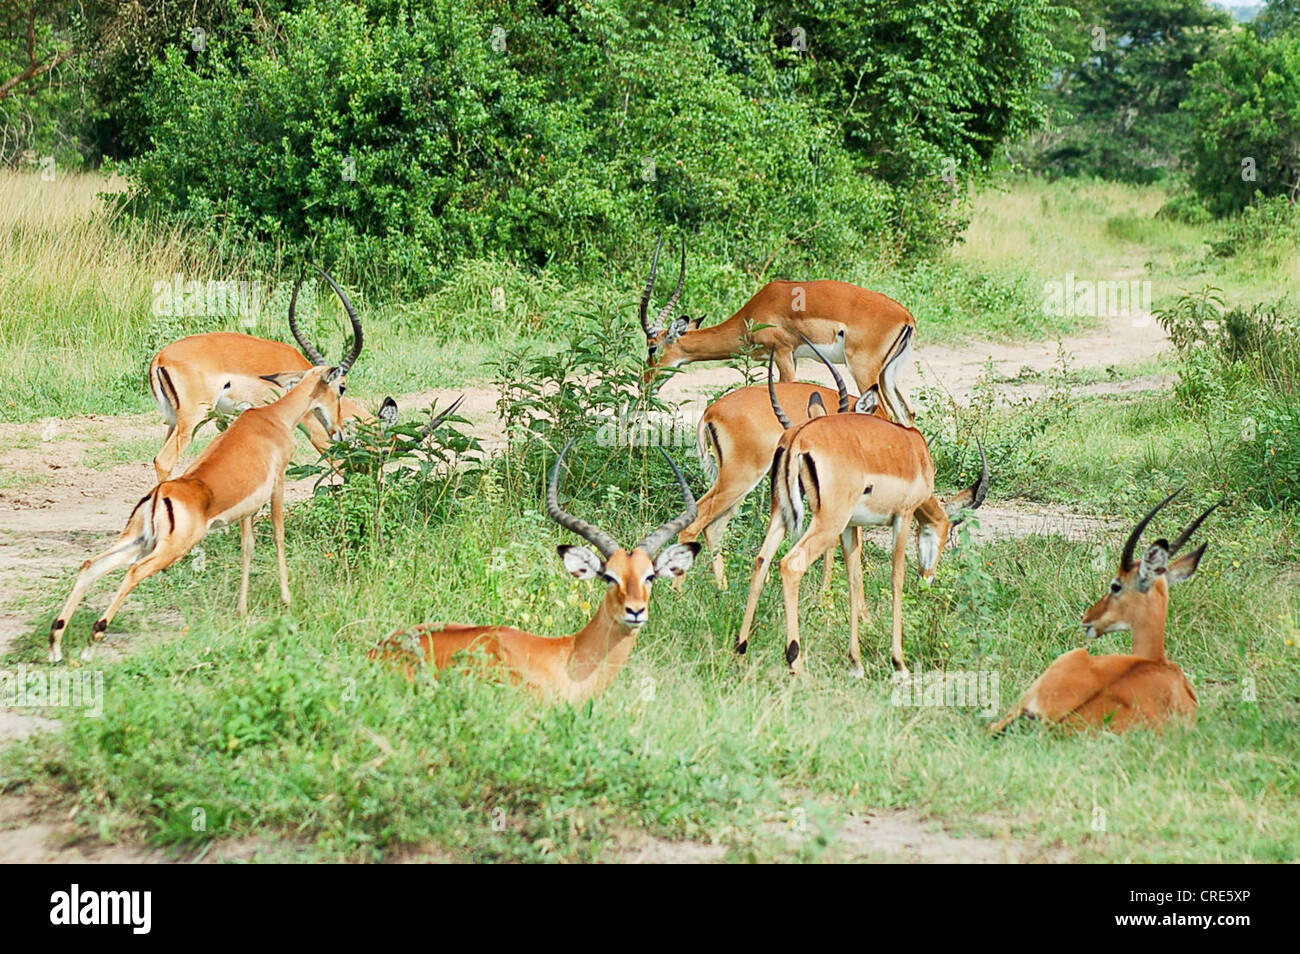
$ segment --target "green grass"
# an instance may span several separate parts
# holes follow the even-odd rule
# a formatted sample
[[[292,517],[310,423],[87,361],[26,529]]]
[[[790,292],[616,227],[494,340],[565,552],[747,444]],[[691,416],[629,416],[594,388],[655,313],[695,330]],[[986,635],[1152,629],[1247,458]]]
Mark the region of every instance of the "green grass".
[[[735,859],[782,853],[771,828],[799,807],[832,832],[846,812],[908,807],[972,833],[1006,832],[1090,861],[1295,860],[1300,837],[1296,748],[1300,608],[1283,579],[1294,572],[1295,519],[1238,507],[1218,514],[1203,532],[1211,547],[1196,579],[1174,591],[1169,651],[1193,676],[1203,699],[1199,725],[1158,735],[1060,737],[1031,727],[998,741],[984,738],[986,719],[974,710],[890,705],[887,568],[883,553],[868,547],[866,589],[874,617],[864,637],[868,680],[847,675],[843,568],[826,603],[807,582],[803,608],[808,674],[797,681],[785,675],[779,587],[770,584],[760,604],[752,649],[742,661],[729,652],[747,588],[745,567],[762,534],[762,494],[755,494],[729,535],[732,587],[719,596],[700,562],[682,593],[661,587],[631,664],[608,694],[587,706],[547,708],[514,689],[458,677],[408,683],[364,655],[389,629],[423,620],[510,622],[558,634],[581,626],[600,593],[563,575],[553,548],[568,537],[538,514],[532,479],[516,472],[517,485],[493,483],[426,525],[395,519],[383,548],[342,545],[334,501],[321,498],[291,514],[289,546],[295,611],[278,618],[270,527],[261,525],[250,622],[232,618],[239,566],[237,534],[226,531],[206,541],[207,570],[178,568],[141,586],[118,625],[141,648],[109,671],[103,718],[68,717],[67,733],[33,740],[5,754],[0,779],[70,799],[82,822],[110,837],[143,835],[163,845],[250,834],[284,836],[319,858],[384,858],[403,845],[433,845],[464,858],[592,860],[629,829],[728,845]],[[1058,654],[1082,643],[1077,619],[1110,578],[1094,544],[1037,537],[951,551],[928,592],[909,579],[905,604],[907,653],[914,670],[988,670],[999,674],[1002,709]],[[610,496],[602,476],[572,481],[573,509],[629,539],[662,516],[670,501],[651,469],[645,499]],[[1167,419],[1130,413],[1097,425],[1136,447],[1166,430]],[[42,602],[28,643],[14,660],[39,661],[48,611]],[[1126,476],[1143,502],[1160,492],[1131,459]],[[77,650],[94,616],[87,609],[74,622],[68,644]],[[185,614],[185,633],[154,622],[175,608]],[[1191,498],[1161,518],[1172,527],[1199,501]],[[1107,833],[1093,831],[1094,805],[1107,813]],[[1123,636],[1112,636],[1093,651],[1123,651]],[[1081,422],[1110,402],[1081,402]],[[207,831],[190,828],[195,807],[206,812]],[[1247,676],[1254,680],[1256,702],[1242,697]],[[1120,540],[1105,540],[1112,561]]]

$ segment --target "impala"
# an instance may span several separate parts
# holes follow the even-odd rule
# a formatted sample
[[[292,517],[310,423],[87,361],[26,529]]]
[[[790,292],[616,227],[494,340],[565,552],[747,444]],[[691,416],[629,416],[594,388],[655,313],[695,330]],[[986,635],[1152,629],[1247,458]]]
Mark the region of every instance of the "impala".
[[[819,416],[782,434],[771,468],[772,503],[768,530],[756,563],[742,626],[735,651],[745,653],[754,615],[771,560],[786,534],[803,534],[780,563],[787,628],[786,659],[792,673],[803,672],[798,615],[799,588],[803,576],[813,561],[827,553],[838,537],[849,573],[850,610],[850,656],[855,676],[863,677],[858,630],[859,618],[865,614],[861,560],[861,526],[891,524],[893,531],[893,611],[892,658],[896,671],[907,674],[902,645],[901,596],[906,563],[907,531],[916,520],[919,569],[928,585],[933,576],[952,527],[961,521],[960,511],[980,507],[988,491],[989,471],[981,444],[981,474],[974,484],[944,504],[934,493],[934,463],[924,436],[914,427],[890,421],[872,412]],[[802,532],[805,492],[812,515],[806,532]],[[782,408],[773,400],[777,418],[786,418]],[[838,387],[843,391],[843,381],[831,365]]]
[[[662,237],[656,248],[649,277],[640,303],[640,318],[648,347],[647,383],[666,370],[697,361],[729,359],[754,345],[773,352],[782,382],[794,381],[797,357],[813,357],[812,345],[820,346],[831,360],[849,367],[860,392],[878,383],[889,412],[896,419],[911,424],[912,411],[898,384],[898,374],[906,365],[917,322],[905,307],[885,295],[842,282],[821,280],[804,282],[776,281],[768,283],[731,317],[711,327],[701,328],[702,318],[671,317],[683,290],[685,275],[685,247],[683,243],[678,285],[667,305],[651,321],[646,317],[657,273]]]
[[[163,446],[153,462],[159,482],[171,477],[195,430],[214,407],[228,414],[273,400],[288,378],[312,367],[328,364],[319,351],[302,336],[297,324],[295,310],[302,279],[297,281],[290,299],[288,325],[302,352],[281,342],[230,332],[215,332],[184,337],[164,347],[149,364],[149,388],[169,428]],[[351,366],[363,345],[360,321],[348,297],[327,273],[320,272],[341,300],[353,328],[353,349],[340,365]],[[323,453],[331,443],[329,433],[313,416],[302,422],[314,446]],[[372,416],[349,398],[342,399],[342,419],[373,420]]]
[[[737,507],[768,473],[777,446],[788,427],[803,423],[815,415],[826,413],[826,403],[838,397],[836,389],[796,382],[773,384],[769,367],[769,384],[738,388],[711,404],[701,418],[697,430],[697,450],[702,467],[713,484],[699,501],[699,515],[679,536],[681,542],[695,541],[702,533],[711,552],[714,577],[719,589],[728,586],[720,542]],[[780,421],[771,410],[779,406],[796,408],[804,416],[792,421]],[[891,376],[893,366],[905,360],[905,349],[897,347],[885,362],[885,377]],[[832,552],[827,552],[822,590],[830,583]],[[874,386],[868,389],[874,404],[878,393]],[[777,401],[769,396],[775,387]],[[860,399],[845,395],[850,403]],[[769,352],[769,365],[774,358]]]
[[[577,579],[599,578],[607,584],[605,598],[588,624],[574,635],[550,638],[506,626],[480,626],[440,623],[425,624],[390,634],[369,656],[402,663],[410,676],[416,663],[431,664],[440,671],[453,664],[460,653],[479,654],[481,661],[547,698],[579,703],[604,691],[623,668],[647,619],[653,582],[686,574],[699,548],[697,543],[665,545],[696,513],[696,502],[678,467],[669,459],[685,502],[685,510],[658,528],[629,551],[622,548],[612,536],[562,510],[558,503],[558,482],[562,461],[573,440],[559,454],[550,475],[545,508],[552,520],[591,543],[597,553],[585,547],[562,545],[557,550],[567,571]]]
[[[1060,655],[1030,687],[1008,714],[989,729],[994,735],[1003,732],[1014,720],[1024,717],[1074,729],[1102,727],[1116,733],[1139,727],[1159,728],[1171,721],[1194,721],[1199,703],[1195,692],[1182,670],[1165,656],[1165,640],[1170,586],[1192,578],[1206,549],[1205,544],[1179,558],[1180,550],[1219,503],[1212,505],[1171,542],[1160,538],[1136,561],[1135,550],[1149,521],[1177,494],[1177,490],[1145,515],[1128,537],[1108,592],[1084,614],[1082,621],[1087,639],[1113,632],[1130,631],[1133,653],[1093,656],[1083,647]]]

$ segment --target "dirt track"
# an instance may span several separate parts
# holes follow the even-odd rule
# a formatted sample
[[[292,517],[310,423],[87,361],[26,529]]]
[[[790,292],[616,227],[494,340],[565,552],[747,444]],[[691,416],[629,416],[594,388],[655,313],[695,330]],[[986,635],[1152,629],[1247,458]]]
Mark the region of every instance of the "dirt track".
[[[71,568],[113,539],[135,502],[154,485],[149,459],[105,467],[93,466],[106,447],[128,442],[156,447],[164,436],[161,422],[153,414],[117,417],[94,416],[23,424],[0,424],[0,448],[4,462],[0,475],[0,656],[31,626],[30,610],[16,611],[13,603],[37,594],[54,609]],[[989,361],[1001,377],[1029,377],[1024,393],[1033,393],[1032,372],[1050,371],[1058,362],[1058,342],[927,347],[922,340],[914,355],[914,366],[902,382],[906,389],[937,385],[962,403]],[[67,843],[67,820],[45,818],[28,799],[0,796],[0,862],[46,860],[158,861],[160,854],[121,846],[82,848]],[[937,861],[1004,860],[1004,850],[977,850],[911,819],[855,824],[849,841],[856,856]],[[1094,332],[1061,341],[1074,369],[1095,369],[1146,361],[1169,346],[1160,326],[1149,319],[1119,319]],[[1108,528],[1105,520],[1008,500],[996,491],[981,513],[981,537],[1058,533],[1080,540]],[[489,444],[501,442],[494,411],[498,394],[490,388],[472,388],[411,394],[398,401],[403,413],[466,394],[461,413],[472,422],[474,433]],[[699,407],[704,396],[740,380],[739,372],[723,367],[688,368],[664,386],[665,397]],[[0,708],[0,743],[57,727],[57,721]],[[622,860],[697,860],[708,860],[719,853],[655,843],[615,854]],[[1081,387],[1079,393],[1162,389],[1170,383],[1159,376]],[[800,362],[799,377],[832,383],[826,369],[808,360]],[[256,846],[221,851],[224,857],[248,857],[262,853]],[[309,484],[289,485],[290,502],[309,493]]]

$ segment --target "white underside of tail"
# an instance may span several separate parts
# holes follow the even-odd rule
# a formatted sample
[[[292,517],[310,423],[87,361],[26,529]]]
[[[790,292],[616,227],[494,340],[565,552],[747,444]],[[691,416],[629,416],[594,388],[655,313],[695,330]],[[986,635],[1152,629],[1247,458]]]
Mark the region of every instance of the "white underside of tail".
[[[717,482],[719,468],[715,449],[708,433],[708,421],[701,420],[697,428],[697,453],[700,464],[711,484]]]

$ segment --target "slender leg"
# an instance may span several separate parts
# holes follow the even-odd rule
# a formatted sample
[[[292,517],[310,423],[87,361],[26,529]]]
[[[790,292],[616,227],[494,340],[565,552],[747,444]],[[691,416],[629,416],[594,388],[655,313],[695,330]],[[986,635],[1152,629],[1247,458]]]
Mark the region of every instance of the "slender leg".
[[[140,557],[144,541],[143,535],[123,536],[111,547],[96,557],[83,563],[71,594],[51,626],[49,661],[54,664],[63,660],[61,641],[67,625],[89,589],[101,577],[119,567],[132,563]]]
[[[276,545],[281,595],[282,602],[288,607],[291,602],[291,596],[288,584],[288,574],[285,545],[284,510],[284,474],[280,472],[273,488],[271,503],[271,511]]]
[[[240,523],[241,535],[241,549],[242,559],[241,582],[237,608],[238,615],[243,616],[247,614],[247,601],[250,570],[254,547],[253,521],[251,516],[242,519]]]
[[[781,382],[791,382],[796,380],[796,360],[793,350],[778,348],[775,355],[775,361]]]
[[[802,577],[812,562],[825,554],[833,545],[839,533],[820,524],[815,515],[805,535],[781,562],[780,567],[786,615],[787,641],[786,648],[786,658],[791,673],[798,674],[804,671],[803,653],[801,649],[799,625],[799,591]]]
[[[735,511],[734,505],[721,513],[711,524],[704,528],[703,535],[712,555],[712,567],[716,585],[720,589],[727,589],[728,583],[725,568],[725,555],[722,549],[722,542],[725,531]]]
[[[163,446],[154,460],[155,470],[160,483],[170,478],[176,469],[179,460],[192,439],[193,432],[209,409],[206,405],[196,405],[192,411],[177,411],[177,423],[171,426]]]
[[[841,533],[840,542],[847,570],[850,599],[850,657],[853,675],[857,678],[863,678],[865,674],[861,659],[859,636],[859,623],[866,620],[866,612],[863,588],[862,553],[862,530],[858,527],[848,527]]]
[[[187,553],[197,541],[189,541],[187,545],[182,545],[174,538],[160,544],[150,555],[131,566],[104,614],[94,625],[92,637],[95,641],[102,640],[107,628],[132,590],[141,582],[151,576],[168,568]]]
[[[779,512],[773,512],[759,556],[755,560],[754,571],[741,630],[737,638],[735,650],[739,655],[746,652],[751,628],[758,600],[764,586],[772,558],[784,538],[784,525]]]
[[[820,597],[824,600],[830,591],[833,575],[834,554],[833,549],[828,550],[823,559],[823,573],[820,588]]]
[[[896,671],[904,675],[909,674],[904,658],[902,636],[902,597],[903,585],[906,569],[906,552],[907,534],[903,531],[911,523],[911,513],[895,516],[893,524],[893,552],[892,575],[893,597],[893,624],[891,650],[892,661]]]

